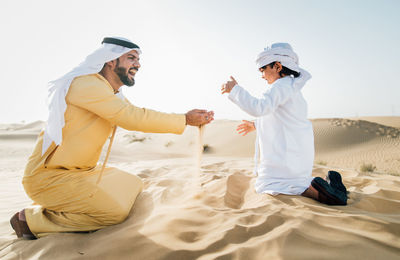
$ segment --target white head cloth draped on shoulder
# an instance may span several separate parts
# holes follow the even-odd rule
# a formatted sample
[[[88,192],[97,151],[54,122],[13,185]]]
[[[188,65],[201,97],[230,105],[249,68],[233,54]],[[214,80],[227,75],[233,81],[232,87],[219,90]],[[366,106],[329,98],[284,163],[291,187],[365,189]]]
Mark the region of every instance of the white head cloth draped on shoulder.
[[[289,43],[275,43],[263,49],[265,50],[259,54],[256,61],[258,68],[260,68],[273,62],[277,61],[281,63],[285,67],[297,72],[300,72],[299,64],[299,60],[297,54],[293,50]]]
[[[108,62],[118,58],[124,54],[132,50],[136,50],[140,54],[141,52],[139,46],[138,46],[129,40],[121,37],[107,37],[103,39],[102,46],[86,57],[86,59],[76,67],[63,76],[53,81],[49,82],[48,91],[48,104],[49,114],[44,134],[42,150],[42,155],[46,152],[53,141],[56,145],[60,145],[62,141],[62,129],[65,125],[64,114],[67,106],[65,99],[72,81],[75,77],[92,74],[100,72],[106,62]]]

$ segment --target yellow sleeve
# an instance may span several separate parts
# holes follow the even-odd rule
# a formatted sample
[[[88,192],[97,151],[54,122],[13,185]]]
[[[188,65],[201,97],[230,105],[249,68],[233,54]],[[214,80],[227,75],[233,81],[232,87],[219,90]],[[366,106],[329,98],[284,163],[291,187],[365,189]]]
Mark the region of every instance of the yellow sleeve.
[[[164,113],[148,109],[137,107],[121,99],[115,95],[111,86],[102,79],[95,75],[89,75],[75,78],[72,82],[66,97],[67,104],[71,104],[78,107],[83,108],[116,125],[128,130],[157,133],[171,133],[180,134],[184,131],[186,124],[186,119],[184,114]]]

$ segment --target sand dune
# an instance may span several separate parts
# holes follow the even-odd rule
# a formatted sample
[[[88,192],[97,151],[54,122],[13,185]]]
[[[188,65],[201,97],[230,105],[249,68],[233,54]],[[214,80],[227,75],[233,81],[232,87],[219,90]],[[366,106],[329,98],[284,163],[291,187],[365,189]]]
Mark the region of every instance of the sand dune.
[[[206,127],[203,142],[209,148],[203,156],[200,173],[195,166],[196,128],[187,128],[183,136],[139,133],[119,130],[111,153],[110,164],[139,176],[144,180],[145,186],[127,220],[121,224],[88,234],[56,234],[33,241],[17,240],[8,223],[11,214],[30,203],[24,192],[20,183],[24,165],[34,145],[34,138],[25,138],[29,134],[37,134],[42,126],[42,122],[25,125],[0,126],[1,141],[0,152],[1,177],[0,218],[0,259],[7,259],[398,259],[400,252],[400,177],[394,175],[400,172],[400,144],[399,129],[388,123],[343,119],[313,119],[316,149],[316,163],[312,175],[323,177],[329,169],[338,169],[343,175],[345,184],[350,192],[349,206],[326,206],[305,197],[279,195],[273,196],[256,194],[253,189],[254,179],[251,174],[253,164],[254,134],[242,138],[233,131],[239,122],[219,120]],[[357,171],[362,163],[374,164],[376,173]]]
[[[350,118],[353,120],[362,120],[371,122],[387,126],[398,128],[400,128],[400,117],[398,116],[379,116],[381,117],[376,116],[374,117],[366,117]]]
[[[317,165],[352,169],[359,170],[362,165],[370,164],[376,167],[375,172],[400,175],[400,128],[393,127],[363,120],[339,119],[312,119],[314,129],[316,154],[315,161]],[[188,128],[182,136],[155,134],[150,135],[142,133],[120,131],[116,142],[118,147],[113,153],[122,156],[151,159],[149,153],[155,158],[174,157],[192,157],[195,149],[198,130],[194,128]],[[204,143],[208,148],[205,156],[242,157],[252,157],[254,152],[255,132],[243,137],[235,133],[235,129],[240,122],[236,121],[220,120],[205,128]],[[393,121],[397,123],[397,117],[392,117]],[[388,117],[384,120],[388,125]]]
[[[361,120],[339,119],[322,119],[313,121],[315,136],[316,163],[331,166],[358,169],[363,165],[370,164],[376,168],[375,171],[398,175],[400,175],[400,128],[396,128],[367,121]]]

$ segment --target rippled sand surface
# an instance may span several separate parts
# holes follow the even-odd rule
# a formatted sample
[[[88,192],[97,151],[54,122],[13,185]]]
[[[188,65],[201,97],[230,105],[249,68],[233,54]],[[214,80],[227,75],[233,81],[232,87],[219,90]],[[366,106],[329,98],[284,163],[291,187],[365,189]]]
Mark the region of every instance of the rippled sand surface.
[[[335,169],[342,173],[344,183],[350,192],[348,206],[326,206],[305,197],[280,195],[276,196],[256,194],[253,187],[255,179],[252,175],[254,139],[254,133],[242,138],[234,132],[240,122],[219,120],[205,127],[202,140],[205,148],[199,171],[197,164],[198,129],[188,128],[182,136],[138,133],[118,130],[109,164],[139,176],[143,179],[145,186],[127,220],[123,223],[88,234],[65,233],[52,235],[32,241],[17,239],[8,222],[13,213],[31,203],[24,193],[21,183],[24,166],[43,123],[39,122],[25,125],[0,125],[0,194],[0,259],[329,259],[398,259],[400,252],[400,176],[400,145],[399,128],[394,117],[391,124],[386,117],[384,122],[355,119],[313,119],[316,149],[316,161],[312,175],[324,177],[329,169]],[[376,168],[371,172],[361,172],[360,166],[370,164]]]

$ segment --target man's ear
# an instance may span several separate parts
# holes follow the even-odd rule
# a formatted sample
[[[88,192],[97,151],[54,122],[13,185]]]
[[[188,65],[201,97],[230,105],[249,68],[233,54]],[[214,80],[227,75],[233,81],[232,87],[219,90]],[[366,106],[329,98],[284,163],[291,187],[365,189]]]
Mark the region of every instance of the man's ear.
[[[116,61],[117,60],[111,60],[113,61],[106,62],[104,66],[106,66],[110,68],[114,68]]]

